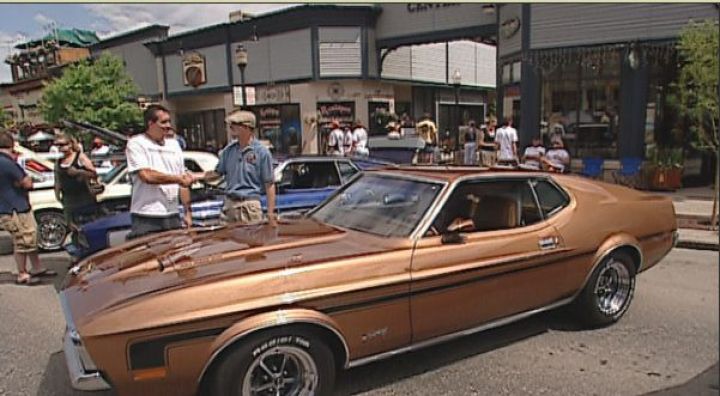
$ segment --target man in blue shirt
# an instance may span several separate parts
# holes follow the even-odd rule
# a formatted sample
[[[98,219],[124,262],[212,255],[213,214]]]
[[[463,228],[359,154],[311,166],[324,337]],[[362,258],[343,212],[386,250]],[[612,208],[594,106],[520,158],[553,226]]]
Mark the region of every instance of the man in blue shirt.
[[[268,149],[255,138],[256,119],[254,114],[248,111],[236,110],[226,118],[231,138],[237,139],[221,150],[218,164],[215,170],[205,173],[205,179],[212,179],[224,175],[226,180],[225,201],[221,218],[226,222],[246,224],[256,224],[262,221],[262,211],[260,200],[261,195],[267,195],[267,217],[270,225],[276,226],[275,209],[275,189],[271,155]]]
[[[41,267],[37,250],[36,225],[29,202],[28,190],[32,189],[32,180],[18,164],[15,160],[13,151],[14,145],[14,139],[8,131],[0,131],[0,226],[12,235],[13,240],[14,252],[18,273],[16,284],[32,285],[39,282],[38,276],[55,276],[56,272]],[[34,270],[33,274],[27,271],[26,261],[29,257]]]

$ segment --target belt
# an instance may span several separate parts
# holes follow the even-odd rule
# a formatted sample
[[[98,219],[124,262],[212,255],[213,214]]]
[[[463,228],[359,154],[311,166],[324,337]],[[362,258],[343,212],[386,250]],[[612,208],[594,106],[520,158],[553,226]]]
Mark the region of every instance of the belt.
[[[261,199],[260,198],[255,196],[247,197],[243,197],[228,195],[227,198],[235,202],[254,201],[258,201]]]

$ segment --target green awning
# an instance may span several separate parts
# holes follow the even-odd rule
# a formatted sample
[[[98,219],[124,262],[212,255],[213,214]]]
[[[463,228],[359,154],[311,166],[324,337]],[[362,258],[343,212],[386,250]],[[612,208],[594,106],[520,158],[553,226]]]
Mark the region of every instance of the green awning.
[[[95,32],[91,31],[72,28],[74,29],[57,29],[55,34],[49,34],[41,39],[34,40],[16,45],[15,48],[20,49],[32,48],[41,45],[45,42],[58,40],[60,45],[76,47],[87,47],[100,41]]]

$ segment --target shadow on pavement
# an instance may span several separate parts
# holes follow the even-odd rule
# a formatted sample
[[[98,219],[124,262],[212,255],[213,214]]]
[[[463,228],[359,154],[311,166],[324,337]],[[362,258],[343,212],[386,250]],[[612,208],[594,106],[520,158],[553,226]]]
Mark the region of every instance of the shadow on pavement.
[[[335,395],[349,395],[373,390],[426,372],[435,370],[470,357],[501,348],[560,327],[567,319],[562,311],[550,311],[512,324],[461,338],[417,351],[400,355],[389,359],[365,365],[346,371],[339,372],[335,391]]]
[[[681,385],[654,392],[648,393],[644,396],[683,396],[687,395],[704,396],[715,396],[720,395],[720,369],[717,361],[715,364],[687,382]]]
[[[115,392],[109,391],[86,392],[74,390],[71,384],[66,366],[64,354],[62,351],[51,354],[38,389],[37,396],[46,396],[50,395],[57,396],[85,396],[89,395],[96,396],[114,396]]]
[[[70,258],[57,255],[50,256],[46,255],[41,255],[40,258],[41,265],[48,269],[56,271],[58,275],[53,277],[40,277],[40,282],[34,285],[16,285],[19,287],[34,287],[52,284],[57,292],[59,291],[64,278],[67,273],[70,262]],[[0,284],[7,284],[14,285],[18,275],[14,272],[1,271],[0,274]],[[28,269],[30,265],[28,261]]]

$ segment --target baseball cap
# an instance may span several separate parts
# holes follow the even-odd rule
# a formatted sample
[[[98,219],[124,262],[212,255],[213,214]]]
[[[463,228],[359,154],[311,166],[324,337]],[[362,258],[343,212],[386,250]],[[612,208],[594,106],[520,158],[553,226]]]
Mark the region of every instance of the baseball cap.
[[[225,120],[227,124],[235,124],[244,125],[253,129],[255,129],[256,125],[256,119],[255,115],[251,112],[242,110],[232,112]]]

